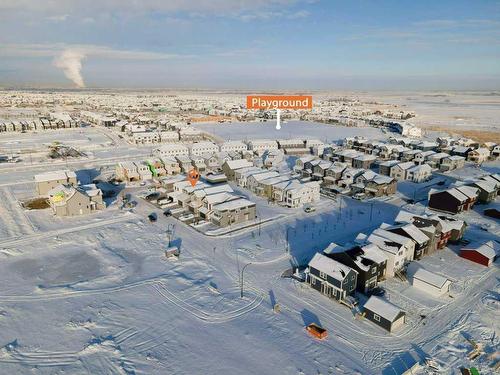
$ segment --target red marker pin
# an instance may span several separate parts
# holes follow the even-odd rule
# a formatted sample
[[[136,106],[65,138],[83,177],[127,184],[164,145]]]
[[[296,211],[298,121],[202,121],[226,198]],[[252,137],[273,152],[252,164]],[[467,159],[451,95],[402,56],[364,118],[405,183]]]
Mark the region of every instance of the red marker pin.
[[[200,176],[197,170],[195,169],[193,169],[189,171],[187,177],[193,188],[195,186],[198,181],[200,177]]]

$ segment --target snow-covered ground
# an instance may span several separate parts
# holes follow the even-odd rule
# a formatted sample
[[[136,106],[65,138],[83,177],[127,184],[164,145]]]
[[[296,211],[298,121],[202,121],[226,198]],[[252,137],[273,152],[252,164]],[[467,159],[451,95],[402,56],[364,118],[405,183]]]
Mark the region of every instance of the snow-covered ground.
[[[240,122],[216,124],[212,123],[200,123],[192,125],[198,129],[211,133],[228,140],[272,139],[313,138],[318,139],[324,142],[332,142],[341,140],[345,138],[360,135],[370,139],[382,139],[388,137],[379,129],[368,127],[349,127],[331,124],[327,124],[298,121],[289,121],[283,124],[281,130],[276,130],[276,120],[269,120],[266,122]]]
[[[343,197],[335,201],[322,200],[314,213],[271,206],[244,190],[237,191],[258,202],[258,214],[276,219],[227,235],[207,236],[173,218],[161,215],[161,211],[136,196],[138,206],[129,212],[121,210],[114,204],[96,215],[61,220],[54,217],[49,210],[25,212],[16,202],[33,194],[32,174],[53,166],[40,164],[35,167],[16,166],[0,170],[0,374],[355,374],[399,374],[414,361],[431,355],[443,368],[443,373],[458,373],[458,366],[471,364],[465,357],[471,346],[467,339],[481,343],[489,356],[498,346],[499,280],[498,263],[490,268],[480,267],[457,256],[458,247],[452,246],[421,260],[425,268],[453,279],[452,296],[436,299],[423,295],[408,284],[394,279],[385,283],[389,299],[408,312],[408,323],[401,331],[391,334],[354,314],[350,309],[324,297],[304,284],[280,276],[293,265],[303,265],[331,241],[342,243],[350,241],[360,232],[367,232],[385,222],[391,223],[403,204],[409,210],[425,212],[424,201],[411,206],[398,197],[362,202]],[[461,216],[470,223],[465,237],[478,242],[488,239],[498,239],[499,224],[481,215],[483,205]],[[297,126],[295,135],[339,139],[347,135],[335,133],[336,126],[316,124],[311,129],[323,129],[317,135],[302,132],[310,125]],[[303,327],[313,321],[329,330],[328,340],[318,342],[307,334]],[[173,244],[181,248],[180,260],[167,260],[164,255],[168,228],[173,229]],[[256,127],[248,137],[274,137],[256,130],[273,124],[238,124],[240,138],[246,126]],[[75,162],[74,167],[100,171],[103,159]],[[409,183],[400,187],[400,194],[411,197],[415,188]],[[488,359],[483,358],[473,363],[488,373]],[[107,150],[109,157],[119,157],[124,149],[118,147]],[[244,297],[240,298],[240,275],[244,266]],[[150,223],[146,216],[153,211],[158,212],[158,222]],[[272,307],[277,302],[282,311],[275,314]],[[348,128],[366,135],[366,129]],[[480,230],[483,224],[489,224],[489,231]],[[93,174],[80,171],[80,177]]]

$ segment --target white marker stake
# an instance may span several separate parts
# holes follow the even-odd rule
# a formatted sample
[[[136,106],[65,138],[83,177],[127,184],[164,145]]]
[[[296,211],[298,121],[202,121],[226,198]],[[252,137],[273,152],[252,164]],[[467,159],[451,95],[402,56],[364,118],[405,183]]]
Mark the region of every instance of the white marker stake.
[[[280,109],[277,109],[277,118],[276,129],[279,130],[281,129],[280,116]]]

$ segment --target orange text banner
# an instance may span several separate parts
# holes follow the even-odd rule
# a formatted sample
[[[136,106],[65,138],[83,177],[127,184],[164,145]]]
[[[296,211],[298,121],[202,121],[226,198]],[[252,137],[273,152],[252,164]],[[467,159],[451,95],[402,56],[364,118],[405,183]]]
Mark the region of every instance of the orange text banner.
[[[280,95],[276,96],[269,96],[253,95],[251,96],[247,96],[247,109],[299,109],[308,110],[312,109],[312,96],[305,96],[301,95],[287,96]]]

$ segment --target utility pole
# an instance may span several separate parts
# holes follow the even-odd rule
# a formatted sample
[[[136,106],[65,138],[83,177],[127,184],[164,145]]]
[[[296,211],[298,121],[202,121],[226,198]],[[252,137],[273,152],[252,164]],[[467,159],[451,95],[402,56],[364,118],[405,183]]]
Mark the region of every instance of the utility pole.
[[[370,222],[372,221],[373,207],[373,202],[371,202],[370,205]]]
[[[246,264],[245,265],[241,270],[240,285],[240,298],[243,298],[243,294],[244,276],[244,272],[247,266],[248,266],[252,264],[251,262]]]

